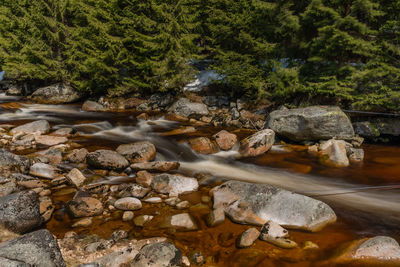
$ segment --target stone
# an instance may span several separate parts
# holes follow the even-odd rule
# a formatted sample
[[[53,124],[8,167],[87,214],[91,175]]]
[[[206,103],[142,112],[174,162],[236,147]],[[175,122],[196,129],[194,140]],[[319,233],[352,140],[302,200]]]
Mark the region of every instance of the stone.
[[[82,110],[85,111],[99,112],[106,111],[107,109],[106,107],[99,103],[94,101],[88,100],[87,100],[83,103],[82,108]]]
[[[36,153],[36,155],[45,157],[46,158],[47,158],[50,164],[60,164],[62,161],[63,156],[62,155],[63,150],[62,147],[54,146],[56,147],[52,147],[46,150],[41,151]]]
[[[38,178],[27,175],[16,173],[15,173],[10,176],[10,177],[15,179],[18,185],[27,189],[40,188],[44,188],[48,187],[46,184],[39,179]]]
[[[102,214],[104,209],[102,203],[98,200],[94,198],[90,197],[78,197],[80,198],[75,198],[67,203],[67,209],[71,216],[75,218],[78,218],[96,216]]]
[[[207,225],[211,227],[213,227],[222,224],[225,220],[225,211],[221,206],[220,208],[214,209],[210,212],[207,218]]]
[[[190,117],[199,118],[203,116],[207,116],[209,113],[208,109],[206,105],[202,103],[198,103],[192,102],[188,99],[186,98],[182,98],[178,100],[168,109],[168,113],[172,113],[176,115],[188,118]]]
[[[60,177],[61,170],[55,166],[43,163],[34,163],[30,168],[29,174],[35,176],[48,179],[53,179],[58,177],[59,175]]]
[[[180,163],[178,162],[158,161],[153,162],[135,163],[130,166],[132,170],[137,171],[141,170],[159,172],[166,172],[178,169],[180,167]]]
[[[359,163],[363,161],[364,157],[364,151],[365,150],[361,149],[350,148],[349,162],[350,161],[352,163]]]
[[[98,150],[94,152],[92,152],[87,154],[86,159],[87,163],[92,167],[101,169],[118,170],[122,170],[129,166],[129,162],[122,156],[118,153],[114,151],[108,150]]]
[[[188,231],[197,230],[198,228],[192,217],[187,213],[181,213],[183,214],[178,214],[170,216],[167,217],[161,225],[161,228],[176,228],[179,230],[183,230]]]
[[[255,228],[251,228],[247,230],[240,235],[237,240],[237,247],[241,248],[245,248],[249,247],[258,239],[260,235],[260,231],[259,231]]]
[[[143,120],[147,121],[149,119],[149,115],[146,113],[141,113],[140,115],[136,116],[136,119],[139,120]]]
[[[188,140],[188,142],[191,148],[195,151],[200,154],[213,154],[218,152],[218,148],[217,145],[208,138],[204,137],[199,137]]]
[[[136,175],[136,183],[144,187],[150,187],[152,181],[153,175],[146,171],[138,171]],[[142,164],[144,163],[140,163],[138,164]]]
[[[10,85],[7,90],[6,93],[6,95],[11,96],[23,96],[23,90],[22,86]]]
[[[228,131],[223,130],[217,133],[218,134],[213,135],[213,137],[221,150],[225,150],[226,151],[231,149],[237,144],[238,140],[236,135],[228,132]]]
[[[132,197],[127,197],[119,199],[114,203],[114,205],[117,209],[124,210],[130,210],[132,211],[137,210],[142,208],[142,204],[140,200],[136,198]]]
[[[332,167],[345,167],[349,166],[349,159],[347,158],[346,145],[345,141],[341,140],[339,140],[331,139],[321,144],[319,148],[319,160],[321,164]]]
[[[76,168],[73,168],[66,176],[67,180],[68,178],[69,183],[78,188],[82,186],[86,181],[86,177]]]
[[[39,201],[38,196],[34,191],[23,191],[16,193],[12,194],[0,198],[0,225],[2,225],[7,229],[14,232],[19,234],[28,232],[42,225],[43,220],[40,214],[40,205]]]
[[[151,198],[147,198],[143,200],[144,202],[153,204],[162,203],[162,199],[159,197],[149,197]]]
[[[152,220],[154,217],[155,216],[147,215],[141,215],[136,217],[135,217],[133,221],[134,221],[135,226],[142,227],[148,222]]]
[[[51,135],[55,136],[59,136],[68,137],[72,135],[76,132],[75,129],[74,129],[70,127],[66,127],[58,129],[50,134]]]
[[[228,181],[219,186],[215,187],[211,191],[213,198],[213,209],[224,209],[225,212],[234,222],[246,224],[264,225],[267,221],[271,220],[287,228],[294,229],[300,229],[313,232],[320,230],[325,226],[336,221],[336,216],[333,210],[326,204],[320,201],[270,185],[264,184],[256,184],[237,181]]]
[[[354,138],[354,131],[351,122],[344,112],[339,107],[333,106],[310,106],[310,107],[286,110],[277,110],[270,113],[267,120],[266,127],[275,131],[280,136],[282,136],[294,141],[311,141],[326,140],[334,138],[348,140]]]
[[[190,262],[191,262],[196,265],[200,266],[206,263],[206,262],[203,255],[202,256],[201,252],[195,252],[190,254]]]
[[[114,231],[111,235],[109,239],[115,242],[118,242],[129,238],[129,233],[127,231],[121,230],[118,230]]]
[[[92,217],[87,217],[89,218],[85,218],[80,220],[76,222],[72,225],[73,228],[82,227],[87,227],[91,225],[93,221]]]
[[[6,178],[0,177],[0,197],[3,197],[11,194],[15,192],[19,191],[17,187],[17,183],[15,179],[11,178]]]
[[[137,142],[130,144],[123,144],[119,146],[116,150],[119,154],[123,155],[126,158],[132,163],[148,162],[153,160],[155,158],[156,154],[156,150],[155,146],[151,143],[147,141],[142,141],[144,142]]]
[[[138,198],[140,199],[146,196],[151,190],[152,189],[148,187],[144,187],[138,184],[131,184],[127,189],[130,193],[130,195],[136,198]]]
[[[43,87],[38,89],[32,94],[30,98],[34,101],[45,104],[59,104],[70,103],[78,101],[80,98],[79,94],[71,86],[61,83],[50,85],[51,86]]]
[[[131,221],[134,217],[134,213],[131,211],[125,211],[123,214],[122,219],[124,222],[129,221]]]
[[[269,150],[271,148],[275,141],[275,132],[269,129],[265,129],[265,130],[260,131],[244,139],[240,142],[240,146],[239,153],[244,157],[255,157],[263,154]]]
[[[176,203],[176,208],[179,209],[186,209],[190,207],[190,205],[189,201],[183,201],[179,202],[177,205]]]
[[[199,186],[198,181],[194,178],[185,177],[185,176],[166,174],[161,174],[153,177],[152,181],[151,186],[156,192],[164,194],[175,194],[177,195],[197,191]]]
[[[29,134],[33,134],[37,132],[40,132],[40,134],[47,134],[50,130],[50,126],[47,120],[39,120],[38,121],[30,122],[14,128],[9,132],[14,135],[18,133],[21,133],[25,135]]]
[[[139,267],[146,267],[150,266],[165,267],[181,266],[182,256],[182,252],[171,243],[167,242],[161,242],[159,243],[155,243],[144,246],[135,257],[132,263],[132,266]]]
[[[362,122],[354,122],[353,125],[355,133],[360,136],[365,138],[372,139],[380,136],[381,133],[380,132],[376,125],[373,123],[368,121],[364,121]]]
[[[54,146],[60,144],[66,143],[69,140],[65,137],[56,136],[46,135],[41,135],[35,137],[36,144],[40,146]]]
[[[0,245],[0,257],[14,261],[17,261],[28,265],[29,266],[58,267],[65,267],[66,265],[63,258],[56,240],[48,230],[44,229],[29,233],[1,244]],[[26,265],[17,265],[21,267]]]
[[[259,236],[261,240],[266,241],[275,245],[279,247],[288,249],[290,248],[294,248],[298,246],[295,242],[289,239],[288,238],[288,231],[282,227],[278,224],[272,221],[269,221],[265,224],[264,224],[261,230],[260,236]]]
[[[16,172],[17,173],[25,173],[29,171],[30,166],[30,162],[28,158],[26,157],[21,156],[13,154],[4,149],[0,149],[0,176],[9,177],[12,173]]]
[[[88,153],[89,153],[87,149],[86,148],[82,148],[80,149],[75,149],[70,152],[66,157],[66,158],[69,162],[76,163],[80,163],[84,162]]]

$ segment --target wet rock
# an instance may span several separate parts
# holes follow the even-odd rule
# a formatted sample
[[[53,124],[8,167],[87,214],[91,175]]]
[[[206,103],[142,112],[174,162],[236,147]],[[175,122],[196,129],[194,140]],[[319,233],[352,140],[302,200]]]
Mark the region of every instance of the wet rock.
[[[110,239],[111,240],[115,242],[118,242],[122,240],[130,238],[129,237],[129,233],[127,231],[121,230],[117,230],[115,231],[111,234]]]
[[[190,205],[189,201],[183,201],[179,202],[176,206],[177,209],[186,209],[190,207]]]
[[[213,136],[218,145],[221,150],[228,150],[232,149],[237,142],[237,136],[234,134],[227,132],[229,131],[222,130]]]
[[[201,103],[192,102],[188,99],[186,98],[182,98],[178,100],[168,109],[168,112],[175,114],[180,116],[190,118],[188,117],[200,118],[200,117],[208,115],[209,113],[207,106]]]
[[[149,173],[146,171],[138,171],[136,175],[136,183],[144,187],[150,187],[152,181],[153,175]],[[139,163],[142,164],[144,163]]]
[[[139,120],[143,120],[147,121],[149,119],[149,115],[146,113],[141,113],[140,115],[136,116],[136,119]]]
[[[76,168],[73,168],[66,176],[67,180],[68,178],[69,183],[73,185],[78,188],[82,186],[85,182],[86,181],[86,177]]]
[[[78,218],[85,217],[89,217],[99,215],[103,213],[103,207],[102,203],[98,200],[94,198],[90,197],[78,197],[80,198],[76,198],[71,201],[67,203],[68,211],[72,217]]]
[[[163,242],[161,243],[156,243],[147,245],[142,248],[133,260],[132,265],[136,267],[146,267],[150,266],[165,267],[180,266],[182,259],[182,252],[172,244],[167,242]]]
[[[156,155],[156,150],[155,146],[151,143],[147,141],[142,141],[144,142],[138,142],[130,144],[124,144],[119,146],[116,150],[117,152],[125,157],[132,163],[146,162],[150,161],[154,159]]]
[[[70,162],[75,163],[79,163],[84,162],[87,155],[89,153],[87,149],[85,148],[81,148],[83,149],[75,149],[70,152],[66,157],[66,159]]]
[[[320,148],[319,149],[320,157],[319,161],[323,164],[327,166],[336,167],[345,167],[349,166],[349,161],[347,157],[346,147],[346,143],[342,140],[337,140],[331,139],[321,144]]]
[[[37,102],[47,104],[59,104],[77,102],[80,98],[79,94],[70,86],[65,84],[60,83],[49,86],[37,89],[31,96],[31,99]]]
[[[177,197],[170,197],[166,199],[165,202],[167,205],[172,206],[176,206],[181,200]]]
[[[122,156],[118,153],[114,151],[108,150],[97,150],[97,151],[87,154],[86,159],[87,163],[91,166],[95,168],[104,169],[116,170],[120,170],[124,169],[129,166],[129,162]]]
[[[211,211],[207,218],[207,225],[211,227],[216,226],[223,223],[225,220],[225,212],[224,208],[220,207],[221,208],[214,209]]]
[[[180,166],[179,162],[158,161],[157,161],[153,162],[151,162],[137,163],[131,164],[131,169],[135,171],[142,170],[151,171],[166,172],[178,169]]]
[[[267,129],[258,132],[248,137],[241,141],[239,153],[244,157],[255,157],[260,155],[266,152],[271,148],[274,143],[275,139],[275,132],[269,129]]]
[[[297,243],[289,239],[288,238],[288,231],[280,226],[280,225],[272,221],[268,221],[262,228],[261,230],[260,237],[261,240],[266,241],[275,245],[282,248],[293,248],[297,247]]]
[[[82,110],[87,111],[99,112],[106,111],[107,109],[106,107],[99,103],[94,101],[87,100],[83,103],[82,108]]]
[[[144,202],[153,204],[162,203],[162,199],[159,197],[149,197],[151,198],[147,198],[143,200]]]
[[[181,213],[183,214],[178,214],[170,216],[167,217],[161,225],[161,228],[176,228],[179,230],[185,230],[189,231],[193,230],[197,230],[198,228],[192,217],[187,213]]]
[[[154,217],[155,216],[147,215],[141,215],[136,217],[135,217],[133,221],[134,221],[135,226],[142,227],[148,222],[152,220]]]
[[[146,196],[151,190],[150,188],[141,186],[142,185],[136,184],[131,184],[127,189],[132,197],[138,198],[140,199]]]
[[[14,135],[18,133],[29,134],[33,134],[37,132],[40,132],[40,134],[47,134],[50,130],[50,126],[47,120],[39,120],[33,122],[27,123],[12,129],[10,132],[10,133]]]
[[[124,222],[129,221],[131,221],[134,217],[134,213],[131,211],[125,211],[123,214],[122,219]]]
[[[42,146],[54,146],[60,144],[66,143],[69,140],[65,137],[57,136],[45,135],[41,135],[35,137],[36,144]]]
[[[58,164],[62,162],[62,153],[64,149],[62,147],[56,146],[54,147],[53,147],[43,151],[37,152],[36,155],[45,157],[46,158],[47,158],[50,164]]]
[[[16,180],[12,178],[6,178],[0,177],[0,197],[3,197],[11,194],[18,191]]]
[[[17,173],[11,174],[11,178],[15,179],[18,185],[23,187],[27,189],[40,188],[38,187],[46,188],[47,186],[46,184],[39,179],[31,176]]]
[[[171,136],[182,135],[190,133],[196,132],[196,128],[191,126],[186,126],[166,132],[160,133],[161,136]]]
[[[30,164],[30,162],[28,158],[21,156],[16,155],[11,153],[4,149],[0,149],[0,176],[9,177],[13,172],[20,173],[20,172],[25,173],[29,170]]]
[[[364,157],[364,151],[363,149],[359,149],[351,148],[350,151],[349,159],[351,163],[358,163],[363,161]]]
[[[153,189],[159,193],[166,194],[173,194],[177,195],[190,192],[196,191],[198,188],[198,182],[195,178],[191,178],[177,175],[165,174],[161,174],[153,177],[151,185]]]
[[[132,211],[137,210],[142,208],[142,204],[140,200],[136,198],[130,197],[127,197],[119,199],[114,203],[114,205],[117,209],[124,210],[130,210]]]
[[[203,154],[213,154],[218,152],[218,148],[217,145],[208,138],[204,137],[197,137],[199,138],[194,138],[189,140],[188,142],[191,148],[198,153]]]
[[[52,266],[57,267],[62,267],[66,266],[56,240],[50,232],[44,229],[29,233],[22,236],[1,244],[0,247],[0,257],[14,261],[22,262],[30,266],[39,266],[48,267]]]
[[[236,181],[229,181],[212,189],[214,205],[214,209],[222,208],[229,217],[235,222],[262,225],[271,220],[285,227],[292,229],[302,229],[308,231],[316,231],[320,230],[325,226],[336,221],[336,216],[332,209],[323,202],[273,186],[264,184],[255,184]]]
[[[302,245],[302,249],[305,250],[314,250],[319,249],[319,246],[315,243],[311,241],[305,241]]]
[[[240,235],[237,240],[237,247],[242,248],[250,247],[259,237],[260,235],[260,231],[259,231],[255,228],[251,228],[247,230]]]
[[[53,179],[59,176],[60,176],[61,170],[56,167],[55,166],[43,163],[34,163],[30,168],[29,174],[35,176],[49,179]]]
[[[193,252],[195,253],[191,253],[190,258],[190,262],[194,263],[193,264],[201,266],[201,265],[205,264],[206,261],[205,260],[202,254],[200,253],[202,252]]]
[[[92,217],[87,217],[89,218],[85,218],[80,220],[76,222],[72,225],[73,228],[80,227],[87,227],[91,225],[93,221]]]
[[[76,131],[72,128],[68,127],[64,127],[66,128],[62,128],[58,129],[50,134],[50,135],[59,136],[68,137],[75,133]]]
[[[38,227],[43,223],[42,218],[40,214],[40,205],[39,201],[38,196],[34,191],[24,191],[5,196],[0,198],[0,224],[4,226],[7,229],[17,233],[25,233],[34,229]]]
[[[277,110],[270,113],[265,127],[272,129],[279,135],[290,139],[294,141],[301,141],[324,140],[334,138],[347,140],[354,138],[354,131],[351,123],[348,117],[343,113],[339,107],[331,106],[312,106],[310,107],[286,110]]]

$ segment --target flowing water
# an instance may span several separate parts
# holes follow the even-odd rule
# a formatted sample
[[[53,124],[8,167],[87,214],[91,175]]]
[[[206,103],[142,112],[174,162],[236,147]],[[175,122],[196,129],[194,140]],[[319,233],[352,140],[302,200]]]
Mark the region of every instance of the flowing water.
[[[250,226],[237,225],[228,220],[220,226],[209,229],[204,223],[204,217],[208,211],[202,208],[190,210],[200,224],[200,230],[195,232],[173,232],[163,231],[151,226],[142,230],[118,219],[105,222],[97,222],[89,229],[79,229],[83,233],[91,233],[106,237],[115,229],[130,230],[137,238],[163,235],[172,239],[185,251],[202,251],[205,255],[213,257],[213,262],[229,266],[251,266],[273,264],[280,266],[289,262],[302,266],[307,266],[314,261],[326,258],[337,247],[345,242],[359,238],[380,235],[389,235],[400,241],[400,233],[398,225],[400,218],[400,146],[364,145],[366,157],[363,164],[356,165],[342,169],[330,168],[319,165],[315,158],[308,155],[305,147],[281,145],[281,148],[256,158],[240,160],[236,150],[205,156],[194,153],[185,142],[187,138],[197,136],[210,136],[221,129],[210,127],[197,127],[195,132],[168,136],[168,132],[188,125],[167,120],[160,114],[153,114],[149,121],[137,121],[135,112],[109,113],[82,112],[79,105],[41,105],[18,102],[19,98],[0,95],[0,123],[17,124],[39,119],[47,119],[55,129],[63,127],[74,127],[80,135],[72,140],[91,150],[102,148],[114,148],[123,143],[146,140],[154,143],[157,149],[157,160],[173,160],[182,163],[179,172],[200,178],[202,186],[199,192],[185,196],[193,205],[201,203],[200,197],[206,195],[211,187],[225,180],[237,180],[274,185],[319,199],[329,204],[338,215],[338,222],[317,233],[306,233],[299,231],[291,231],[292,238],[298,242],[310,240],[318,244],[322,252],[315,255],[307,255],[278,250],[265,242],[257,242],[254,248],[239,251],[231,241]],[[70,229],[70,220],[65,214],[57,215],[46,226],[59,238]],[[165,215],[174,212],[170,207],[145,204],[143,209],[136,214],[156,214]],[[95,182],[115,184],[131,179],[130,177],[102,177]],[[73,191],[57,194],[54,198],[62,211],[62,205],[72,197]],[[252,131],[244,130],[234,130],[239,137],[247,136]],[[285,151],[288,146],[292,151]]]

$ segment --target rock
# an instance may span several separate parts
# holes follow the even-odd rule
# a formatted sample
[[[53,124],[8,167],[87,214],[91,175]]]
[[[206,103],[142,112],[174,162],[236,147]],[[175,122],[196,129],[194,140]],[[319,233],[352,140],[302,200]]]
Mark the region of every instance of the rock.
[[[86,181],[86,177],[76,168],[73,168],[66,176],[67,180],[68,178],[69,183],[73,185],[78,188],[82,186],[85,182]]]
[[[134,259],[131,266],[140,267],[146,267],[150,266],[165,267],[180,266],[182,259],[182,252],[172,244],[167,242],[163,242],[159,243],[155,243],[144,246],[139,252]]]
[[[178,169],[180,167],[180,163],[178,162],[158,161],[154,161],[156,162],[151,162],[135,163],[130,166],[132,170],[137,171],[142,170],[151,171],[166,172]]]
[[[212,142],[209,138],[203,137],[197,137],[199,138],[194,138],[189,140],[188,142],[191,148],[198,153],[203,154],[213,154],[218,152],[218,148],[216,144]]]
[[[35,91],[31,96],[32,100],[40,103],[49,104],[59,104],[77,102],[80,98],[79,94],[70,86],[65,84],[60,83],[49,86],[40,88]]]
[[[10,176],[10,177],[16,180],[16,181],[18,185],[28,189],[36,188],[40,187],[44,188],[48,187],[46,184],[39,179],[31,176],[17,173],[15,173]]]
[[[346,147],[346,143],[342,140],[337,140],[331,139],[321,144],[319,148],[319,152],[320,156],[319,160],[321,164],[323,164],[327,166],[336,167],[345,167],[349,166],[349,161],[347,157]]]
[[[30,168],[29,174],[35,176],[49,179],[53,179],[59,176],[60,176],[61,170],[56,167],[55,166],[43,163],[34,163]]]
[[[190,205],[189,201],[183,201],[179,202],[176,206],[176,208],[181,210],[182,209],[186,209],[190,207]]]
[[[265,130],[260,131],[248,137],[241,141],[239,152],[243,157],[255,157],[260,155],[266,152],[271,148],[275,141],[275,132],[269,129],[265,129]]]
[[[68,138],[59,136],[44,135],[40,135],[35,137],[36,143],[37,145],[44,146],[54,146],[60,144],[66,143],[68,140]]]
[[[89,152],[88,151],[86,148],[83,148],[79,149],[75,149],[70,152],[66,157],[67,160],[73,163],[80,163],[84,162],[86,157]]]
[[[302,245],[302,249],[305,250],[314,250],[319,249],[319,246],[315,243],[311,241],[305,241]]]
[[[162,203],[162,199],[159,197],[149,197],[151,198],[147,198],[143,200],[144,202],[153,204]]]
[[[76,198],[69,202],[67,204],[68,211],[72,217],[76,218],[87,217],[95,216],[99,215],[103,213],[103,207],[102,203],[98,200],[94,198],[90,197],[78,197],[80,198]]]
[[[43,223],[42,218],[40,214],[40,205],[39,201],[38,196],[34,191],[24,191],[5,196],[0,198],[0,224],[4,226],[7,229],[17,233],[25,233],[34,229],[38,227]]]
[[[61,147],[55,146],[43,151],[37,152],[36,155],[41,156],[48,159],[49,163],[52,164],[60,164],[62,161],[62,154],[63,148]]]
[[[124,169],[129,166],[129,162],[122,156],[118,153],[114,151],[106,150],[97,150],[97,151],[87,154],[86,159],[87,163],[91,166],[95,168],[104,169],[116,170],[120,170]]]
[[[136,119],[139,120],[143,120],[147,121],[149,119],[149,115],[146,113],[141,113],[140,115],[136,116]]]
[[[349,159],[351,163],[358,163],[363,161],[364,157],[364,150],[362,149],[358,149],[350,148],[350,152]]]
[[[156,154],[156,150],[155,146],[151,143],[147,141],[142,141],[144,142],[138,142],[130,144],[124,144],[119,146],[116,150],[119,154],[123,155],[126,158],[132,163],[148,162],[151,161],[155,158]]]
[[[122,219],[124,222],[129,221],[131,221],[134,217],[134,213],[131,211],[125,211],[123,214]]]
[[[129,233],[127,231],[121,230],[118,230],[114,231],[111,235],[109,239],[117,243],[118,242],[129,238]]]
[[[127,197],[119,199],[114,203],[114,205],[117,209],[124,210],[130,210],[132,211],[137,210],[142,208],[142,204],[140,200],[136,198],[130,197]]]
[[[106,111],[107,109],[106,107],[99,103],[94,101],[87,100],[83,103],[82,108],[82,110],[87,111],[99,112]]]
[[[3,197],[11,194],[18,191],[16,180],[12,178],[6,178],[0,177],[0,197]]]
[[[31,265],[20,261],[16,261],[7,259],[2,257],[0,257],[0,266],[9,267],[30,267]]]
[[[199,103],[192,102],[188,99],[186,98],[182,98],[178,100],[168,109],[168,112],[175,114],[180,116],[189,118],[190,117],[199,118],[203,116],[205,116],[209,114],[209,112],[206,105]]]
[[[63,128],[58,129],[50,134],[50,135],[57,136],[69,137],[70,136],[76,132],[73,128],[67,127]]]
[[[149,173],[146,171],[138,171],[136,175],[136,183],[144,187],[150,187],[152,181],[153,175]],[[136,163],[139,164],[145,164],[143,163]]]
[[[265,127],[272,129],[279,135],[295,141],[300,141],[327,140],[332,138],[348,140],[354,138],[354,131],[351,123],[348,117],[343,113],[339,107],[333,106],[310,106],[310,107],[286,110],[277,110],[270,113]]]
[[[207,225],[211,227],[216,226],[223,223],[225,220],[225,211],[221,206],[220,208],[214,209],[211,211],[207,218]]]
[[[202,252],[195,252],[190,255],[190,262],[191,262],[196,265],[200,266],[206,263],[206,262],[202,254],[200,253]]]
[[[80,227],[87,227],[91,225],[93,221],[92,217],[87,217],[89,218],[85,218],[80,220],[76,222],[72,225],[73,228]]]
[[[134,224],[139,227],[143,227],[147,222],[151,221],[154,217],[155,216],[145,215],[141,215],[134,218]]]
[[[12,129],[10,132],[10,133],[14,135],[18,133],[21,133],[26,135],[29,134],[33,134],[37,132],[40,132],[40,134],[47,134],[50,130],[50,126],[47,120],[39,120],[33,122],[27,123]]]
[[[140,199],[146,196],[151,190],[150,188],[141,186],[142,185],[136,184],[131,184],[127,189],[130,193],[130,195],[136,198],[138,198]]]
[[[377,236],[372,238],[366,238],[352,242],[335,260],[336,262],[344,264],[354,261],[360,261],[365,262],[371,264],[367,266],[383,265],[381,264],[385,263],[395,264],[400,264],[400,247],[396,240],[392,238],[385,236]]]
[[[198,188],[198,182],[195,178],[191,178],[177,175],[165,174],[161,174],[153,177],[151,185],[153,189],[159,193],[166,194],[173,194],[177,195],[190,192],[195,192]]]
[[[236,181],[229,181],[212,189],[214,209],[222,208],[229,217],[235,222],[259,225],[263,225],[270,220],[290,229],[300,229],[314,232],[322,229],[323,227],[336,221],[336,216],[332,209],[323,202],[273,186],[264,184],[255,184]]]
[[[232,149],[237,142],[237,136],[224,130],[223,130],[212,136],[213,137],[221,150],[228,150]]]
[[[297,247],[297,243],[287,238],[289,234],[287,230],[283,228],[278,224],[272,221],[269,221],[265,224],[264,224],[261,230],[260,237],[261,240],[266,241],[275,245],[282,248],[293,248]]]
[[[19,172],[25,173],[29,170],[30,164],[30,162],[28,158],[21,156],[16,155],[11,153],[4,149],[0,149],[0,176],[8,177],[14,172],[20,173]]]
[[[22,96],[23,94],[23,88],[20,86],[10,85],[6,92],[6,95],[11,96]]]
[[[241,248],[245,248],[249,247],[259,238],[260,234],[260,232],[255,228],[251,228],[247,230],[240,235],[237,240],[237,247]]]
[[[193,230],[197,230],[198,228],[192,217],[187,213],[181,213],[183,214],[178,214],[170,216],[167,217],[161,225],[161,228],[177,228],[180,230],[185,230],[189,231]]]
[[[357,122],[353,123],[355,134],[359,135],[359,136],[371,139],[375,138],[380,136],[380,133],[377,127],[372,123],[368,121],[364,121],[362,122]]]
[[[58,267],[62,267],[66,266],[56,240],[48,230],[43,229],[22,236],[1,244],[0,247],[0,257],[15,261],[21,262],[29,266]],[[21,267],[26,265],[17,265]]]

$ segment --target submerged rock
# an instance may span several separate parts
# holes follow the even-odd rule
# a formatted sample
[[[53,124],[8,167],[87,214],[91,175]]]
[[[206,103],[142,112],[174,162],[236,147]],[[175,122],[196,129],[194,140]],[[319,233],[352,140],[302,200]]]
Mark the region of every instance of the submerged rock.
[[[260,155],[266,152],[271,148],[275,141],[275,132],[269,129],[265,129],[265,130],[260,131],[248,137],[241,141],[239,153],[244,157],[255,157]]]
[[[181,163],[177,162],[160,161],[156,161],[155,162],[151,162],[135,163],[130,165],[131,169],[136,171],[141,170],[152,171],[165,172],[175,170],[179,168]]]
[[[106,169],[116,170],[120,170],[124,169],[129,166],[129,162],[122,156],[118,153],[114,151],[108,150],[97,150],[97,151],[87,154],[86,159],[87,163],[91,166],[95,168]]]
[[[39,201],[38,196],[34,191],[21,191],[23,192],[16,193],[0,198],[0,224],[9,230],[18,233],[25,233],[34,229],[40,226],[43,222],[42,218],[40,214],[40,205]]]
[[[80,98],[79,94],[71,86],[64,84],[60,83],[49,86],[37,89],[31,96],[31,99],[37,102],[47,104],[59,104],[77,102]]]
[[[9,132],[14,135],[14,134],[21,133],[26,135],[27,134],[32,134],[38,132],[40,132],[40,134],[47,134],[50,130],[50,126],[47,120],[39,120],[38,121],[30,122],[14,128]]]
[[[197,230],[198,228],[192,217],[187,213],[181,213],[183,214],[178,214],[166,217],[164,221],[161,225],[162,228],[175,228],[179,230],[185,230],[189,231],[193,230]]]
[[[151,266],[164,267],[181,266],[182,256],[182,252],[171,243],[165,242],[157,243],[147,245],[142,248],[136,256],[132,262],[132,266],[139,267],[146,267]]]
[[[0,245],[0,257],[14,262],[18,262],[18,266],[32,266],[55,267],[62,267],[66,266],[56,240],[48,230],[42,229],[11,240]],[[14,266],[12,265],[1,265],[4,266]]]
[[[123,155],[126,158],[132,163],[147,162],[151,161],[155,158],[156,154],[156,150],[155,146],[151,143],[147,141],[142,141],[144,142],[138,142],[130,144],[124,144],[119,146],[116,150],[119,154]]]
[[[168,112],[184,117],[191,117],[200,118],[200,117],[208,115],[209,113],[208,109],[206,105],[202,103],[191,102],[188,98],[182,98],[178,100],[168,109]]]
[[[29,170],[30,164],[30,162],[28,158],[21,156],[16,155],[11,153],[4,149],[0,149],[0,175],[3,176],[8,177],[14,172],[20,173],[19,172],[25,173]]]
[[[183,176],[167,174],[161,174],[153,177],[151,185],[153,189],[159,193],[166,194],[173,194],[178,195],[184,193],[193,192],[197,190],[199,185],[197,180],[195,178],[191,178]]]
[[[354,138],[354,131],[351,122],[344,112],[338,107],[334,106],[312,106],[310,107],[286,110],[277,110],[270,113],[265,127],[272,129],[279,135],[295,141],[302,141],[325,140],[333,138],[348,140]]]
[[[103,206],[101,202],[98,200],[94,198],[90,197],[79,197],[67,203],[68,210],[72,217],[78,218],[85,217],[94,216],[102,214],[103,210]]]
[[[247,230],[240,235],[237,240],[237,246],[240,248],[244,248],[249,247],[258,239],[260,235],[260,231],[259,231],[255,228],[251,228]]]
[[[259,225],[263,225],[269,220],[273,221],[285,227],[293,229],[301,229],[314,232],[320,230],[325,226],[336,221],[336,216],[333,210],[326,204],[320,201],[273,186],[264,184],[255,184],[236,181],[229,181],[212,189],[214,205],[214,209],[223,208],[228,216],[235,222]]]

